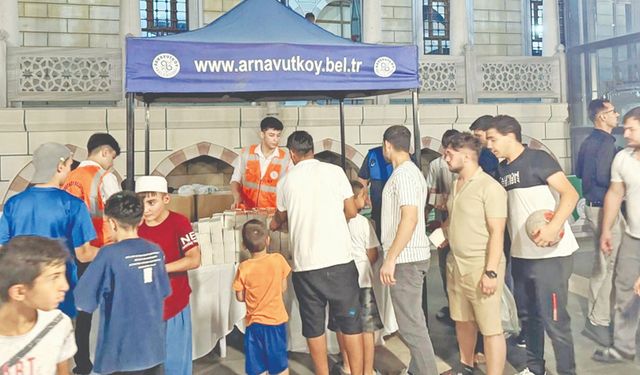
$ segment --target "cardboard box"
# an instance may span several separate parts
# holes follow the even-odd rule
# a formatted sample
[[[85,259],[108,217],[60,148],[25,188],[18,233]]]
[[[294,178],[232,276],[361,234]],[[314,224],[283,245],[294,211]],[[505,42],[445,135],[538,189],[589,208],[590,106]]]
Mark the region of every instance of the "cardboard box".
[[[185,216],[192,222],[196,221],[195,208],[195,200],[194,196],[181,196],[177,194],[170,194],[171,199],[167,206],[169,210],[179,213]]]
[[[224,248],[222,243],[214,243],[213,245],[212,243],[213,253],[213,264],[216,265],[223,264],[225,263],[224,254]]]
[[[211,239],[212,243],[216,243],[223,244],[223,233],[222,235],[223,227],[223,219],[224,219],[222,214],[214,214],[211,219],[210,224],[210,231]]]
[[[215,193],[195,196],[197,219],[209,217],[216,213],[221,213],[230,208],[233,202],[233,197],[231,192],[217,192]]]

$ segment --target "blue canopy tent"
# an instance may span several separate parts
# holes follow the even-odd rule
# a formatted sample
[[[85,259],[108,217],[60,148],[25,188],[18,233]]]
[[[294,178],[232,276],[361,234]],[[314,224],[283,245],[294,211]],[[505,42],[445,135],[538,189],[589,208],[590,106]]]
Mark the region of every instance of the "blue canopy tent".
[[[394,46],[357,43],[338,37],[311,23],[276,0],[244,0],[214,22],[200,29],[184,33],[154,38],[126,38],[127,150],[134,150],[134,99],[142,100],[146,104],[168,102],[218,102],[335,99],[339,99],[343,168],[345,164],[344,151],[344,99],[379,95],[408,90],[413,90],[415,144],[419,145],[419,132],[417,119],[418,55],[417,46]],[[134,176],[134,156],[127,152],[127,177]],[[148,174],[148,149],[147,145],[146,170]],[[128,189],[134,182],[130,177]],[[418,154],[421,147],[415,147]]]

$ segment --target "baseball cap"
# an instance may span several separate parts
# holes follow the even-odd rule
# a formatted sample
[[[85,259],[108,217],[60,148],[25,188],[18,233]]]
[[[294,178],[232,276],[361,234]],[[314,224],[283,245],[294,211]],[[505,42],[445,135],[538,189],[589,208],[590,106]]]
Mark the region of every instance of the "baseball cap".
[[[135,187],[135,192],[138,193],[147,192],[151,192],[168,193],[167,181],[164,177],[158,176],[141,176],[136,180]]]
[[[35,172],[31,181],[33,183],[45,183],[49,182],[56,172],[59,164],[65,161],[72,156],[72,152],[65,146],[61,144],[53,142],[49,142],[41,145],[34,151],[32,162],[35,168]]]
[[[105,145],[109,146],[116,152],[116,156],[120,156],[120,147],[118,143],[113,136],[107,133],[94,133],[89,139],[87,143],[87,150],[90,155],[96,148]]]

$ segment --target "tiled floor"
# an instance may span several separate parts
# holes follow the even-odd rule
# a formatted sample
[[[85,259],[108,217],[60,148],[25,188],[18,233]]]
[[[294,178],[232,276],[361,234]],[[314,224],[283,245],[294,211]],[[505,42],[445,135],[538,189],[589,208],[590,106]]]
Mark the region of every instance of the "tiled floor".
[[[632,363],[609,365],[594,362],[590,357],[597,345],[580,334],[584,324],[586,305],[586,290],[592,262],[593,244],[590,239],[580,239],[581,249],[575,256],[574,274],[571,278],[569,308],[571,316],[578,374],[589,375],[618,374],[625,375],[640,374],[640,365]],[[440,361],[439,368],[440,372],[444,372],[457,362],[458,354],[454,329],[434,319],[435,312],[444,305],[445,299],[436,262],[432,262],[431,271],[428,278],[429,298],[429,321],[432,341],[437,355]],[[236,330],[228,336],[227,358],[220,358],[217,349],[194,362],[194,374],[213,374],[217,375],[244,374],[244,357],[242,351],[242,334]],[[376,367],[384,374],[398,374],[407,365],[409,358],[409,351],[396,335],[387,339],[386,345],[376,348]],[[300,375],[313,374],[311,359],[307,353],[290,353],[289,359],[291,373]],[[508,345],[508,362],[504,374],[511,374],[524,367],[525,354],[523,349]],[[551,344],[548,339],[545,348],[548,369],[551,374],[555,374],[555,360]],[[484,374],[482,366],[476,373]],[[330,356],[330,361],[335,361],[338,357]]]

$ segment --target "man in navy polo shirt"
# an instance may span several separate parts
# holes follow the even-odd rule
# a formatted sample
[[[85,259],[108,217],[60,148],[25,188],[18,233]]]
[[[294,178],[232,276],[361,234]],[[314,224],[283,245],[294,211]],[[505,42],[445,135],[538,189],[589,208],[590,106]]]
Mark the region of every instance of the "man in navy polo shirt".
[[[586,200],[585,212],[586,218],[594,234],[595,245],[594,256],[594,264],[589,284],[589,296],[587,317],[583,334],[603,346],[611,346],[611,335],[609,327],[611,322],[611,307],[610,303],[614,265],[622,237],[624,222],[622,216],[619,212],[611,231],[613,242],[613,250],[609,255],[601,252],[599,242],[602,226],[604,197],[610,184],[611,168],[614,157],[619,150],[615,144],[615,138],[610,134],[617,125],[619,116],[614,107],[607,99],[594,99],[590,103],[588,108],[589,116],[595,127],[581,145],[576,164],[576,175],[582,179],[583,194]]]

